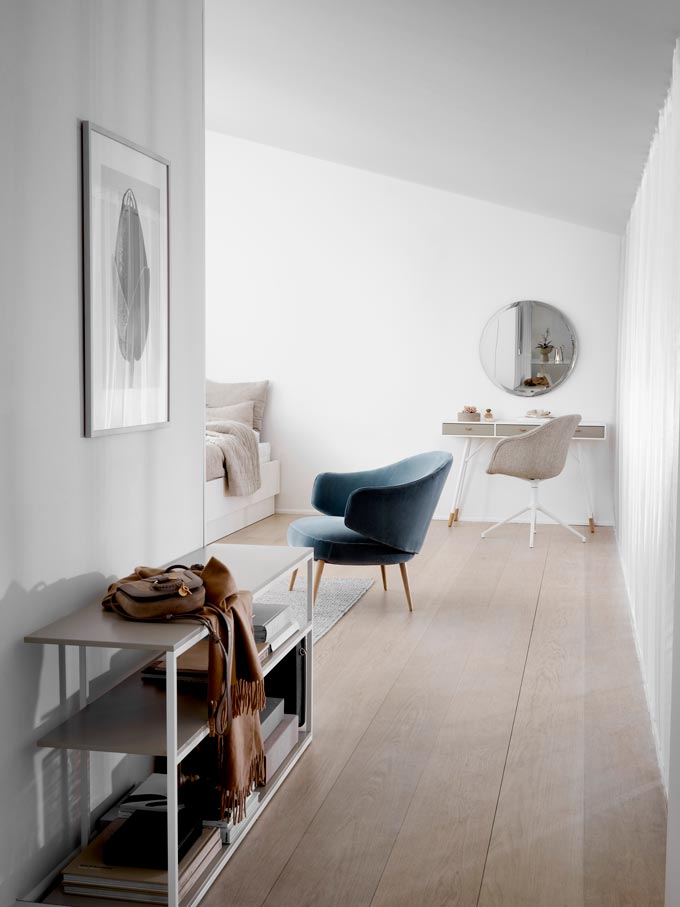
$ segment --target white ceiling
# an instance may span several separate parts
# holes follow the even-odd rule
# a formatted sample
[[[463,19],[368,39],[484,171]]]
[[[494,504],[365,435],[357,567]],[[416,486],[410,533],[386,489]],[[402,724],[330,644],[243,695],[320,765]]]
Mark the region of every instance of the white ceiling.
[[[262,143],[618,233],[623,231],[670,77],[673,46],[680,29],[680,0],[300,0],[206,0],[206,127]]]

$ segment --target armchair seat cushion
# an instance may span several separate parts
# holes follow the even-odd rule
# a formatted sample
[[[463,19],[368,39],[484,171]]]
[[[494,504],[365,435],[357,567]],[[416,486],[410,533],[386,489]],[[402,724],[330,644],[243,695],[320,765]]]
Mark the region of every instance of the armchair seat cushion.
[[[347,527],[343,517],[325,516],[312,516],[299,519],[290,524],[287,535],[288,544],[292,546],[314,547],[314,559],[334,564],[355,565],[384,565],[404,563],[413,558],[412,554],[374,541]]]

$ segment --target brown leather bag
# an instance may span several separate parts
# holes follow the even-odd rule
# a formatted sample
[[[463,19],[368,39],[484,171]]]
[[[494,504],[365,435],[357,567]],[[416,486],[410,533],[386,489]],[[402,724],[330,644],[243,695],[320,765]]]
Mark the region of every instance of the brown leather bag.
[[[111,608],[122,616],[129,619],[146,621],[167,620],[188,615],[201,609],[205,601],[205,590],[202,580],[189,569],[181,565],[173,565],[164,573],[146,578],[125,582],[119,585],[110,601]]]
[[[214,698],[211,702],[209,719],[211,736],[225,734],[231,724],[232,710],[230,685],[233,667],[233,648],[231,626],[224,612],[214,605],[205,601],[205,589],[202,579],[192,570],[203,571],[204,565],[198,564],[192,565],[193,570],[178,564],[168,568],[162,573],[153,572],[148,578],[142,574],[151,572],[150,568],[136,568],[133,576],[124,581],[112,584],[102,602],[104,609],[113,611],[127,620],[149,621],[191,620],[205,626],[211,640],[211,659],[222,665],[216,669],[218,677],[223,678],[220,692],[214,692]]]

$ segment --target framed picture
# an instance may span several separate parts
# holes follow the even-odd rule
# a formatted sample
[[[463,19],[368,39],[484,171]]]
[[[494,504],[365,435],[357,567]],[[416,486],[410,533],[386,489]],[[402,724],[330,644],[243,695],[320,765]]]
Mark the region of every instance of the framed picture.
[[[169,242],[168,209],[169,165],[166,160],[89,122],[82,123],[83,163],[85,436],[92,437],[110,433],[156,428],[169,422]]]

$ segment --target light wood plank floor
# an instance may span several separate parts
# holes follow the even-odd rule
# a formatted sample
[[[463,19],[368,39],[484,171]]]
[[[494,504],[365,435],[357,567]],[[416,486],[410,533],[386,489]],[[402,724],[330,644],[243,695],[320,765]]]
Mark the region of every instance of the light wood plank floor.
[[[527,526],[510,525],[481,541],[479,524],[434,522],[423,553],[410,565],[414,612],[409,615],[397,568],[388,568],[388,592],[383,591],[378,568],[326,568],[326,575],[374,575],[375,585],[315,648],[315,739],[309,749],[205,899],[206,907],[332,907],[403,907],[407,905],[479,907],[600,907],[663,905],[666,811],[613,533],[601,528],[583,544],[558,527],[540,526],[534,550],[528,550]],[[232,543],[284,544],[288,517],[279,514],[227,538]]]

